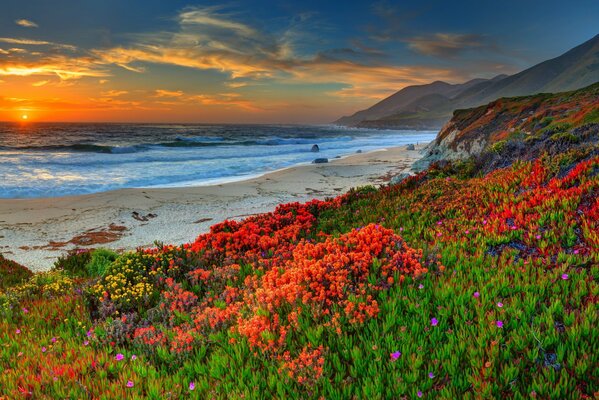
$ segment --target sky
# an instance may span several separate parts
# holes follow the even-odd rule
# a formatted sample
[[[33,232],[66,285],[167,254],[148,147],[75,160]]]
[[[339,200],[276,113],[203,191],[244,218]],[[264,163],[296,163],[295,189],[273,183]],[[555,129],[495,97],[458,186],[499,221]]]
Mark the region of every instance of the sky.
[[[396,1],[232,1],[228,2],[87,0],[1,0],[0,5],[0,121],[35,121],[247,123],[326,123],[369,106],[404,87],[441,80],[451,83],[518,72],[539,62],[557,56],[599,33],[599,0],[558,0],[448,1],[444,0]]]

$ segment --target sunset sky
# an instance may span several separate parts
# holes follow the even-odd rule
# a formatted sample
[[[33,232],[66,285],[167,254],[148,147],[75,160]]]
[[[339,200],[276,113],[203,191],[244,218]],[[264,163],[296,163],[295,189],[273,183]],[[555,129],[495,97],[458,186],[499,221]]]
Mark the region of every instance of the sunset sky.
[[[92,1],[3,0],[0,6],[0,121],[15,121],[27,116],[29,121],[195,122],[325,123],[365,107],[407,85],[443,80],[454,83],[477,77],[491,77],[501,73],[514,73],[543,60],[556,56],[598,34],[599,2],[595,0],[566,2],[562,0],[456,1],[395,1],[369,2],[347,1],[251,1],[211,2],[102,0]]]

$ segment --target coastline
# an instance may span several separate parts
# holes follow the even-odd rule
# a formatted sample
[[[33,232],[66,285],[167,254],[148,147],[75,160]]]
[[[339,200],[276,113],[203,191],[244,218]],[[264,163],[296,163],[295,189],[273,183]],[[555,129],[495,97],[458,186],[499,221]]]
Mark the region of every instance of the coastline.
[[[369,184],[376,185],[385,184],[392,176],[409,170],[413,163],[421,158],[420,150],[427,144],[422,144],[410,151],[403,146],[350,155],[321,164],[298,165],[281,169],[248,179],[207,186],[125,189],[84,195],[54,198],[14,199],[0,199],[0,253],[36,271],[49,270],[57,257],[76,247],[86,248],[103,247],[118,250],[129,250],[152,245],[158,239],[169,244],[180,244],[192,241],[200,234],[208,231],[210,226],[226,219],[241,219],[254,214],[272,211],[278,204],[297,201],[302,202],[334,196],[347,192],[350,188]]]

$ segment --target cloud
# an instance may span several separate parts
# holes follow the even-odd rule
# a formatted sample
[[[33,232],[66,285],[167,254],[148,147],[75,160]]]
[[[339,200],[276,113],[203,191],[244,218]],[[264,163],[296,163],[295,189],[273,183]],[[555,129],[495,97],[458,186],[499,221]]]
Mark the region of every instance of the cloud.
[[[32,83],[32,86],[36,87],[40,87],[45,85],[49,83],[51,81],[47,80],[42,80],[44,81],[40,81]]]
[[[128,94],[128,91],[120,90],[108,90],[110,91],[101,92],[101,96],[108,97],[116,97]]]
[[[436,34],[425,36],[419,36],[407,39],[408,45],[412,50],[424,55],[434,56],[444,58],[451,58],[467,50],[493,47],[487,41],[482,35],[470,34],[436,33]]]
[[[0,37],[0,42],[12,44],[26,45],[41,46],[52,46],[58,48],[67,49],[73,51],[77,50],[76,46],[71,45],[40,40],[36,40],[23,38]]]
[[[444,68],[392,65],[384,52],[355,41],[350,43],[351,47],[326,50],[311,54],[297,54],[296,49],[302,23],[307,23],[308,15],[294,22],[284,32],[267,32],[236,19],[233,15],[225,13],[222,8],[211,7],[185,9],[177,16],[178,28],[170,32],[166,31],[131,35],[129,44],[110,48],[92,50],[93,56],[106,65],[116,65],[134,71],[141,71],[142,63],[152,63],[173,65],[201,70],[218,70],[227,76],[226,87],[237,88],[256,81],[279,82],[284,84],[301,83],[335,83],[354,88],[355,93],[369,93],[368,97],[388,94],[404,86],[439,79],[454,81],[464,78],[460,73],[454,73]]]
[[[180,97],[184,95],[184,91],[172,91],[166,90],[159,89],[155,90],[155,97]]]
[[[109,74],[100,68],[91,60],[83,58],[76,59],[60,56],[41,58],[33,62],[21,61],[23,62],[8,60],[4,61],[0,59],[0,76],[36,76],[34,75],[47,76],[54,75],[63,80],[76,79],[84,77],[104,77]]]
[[[24,19],[17,19],[19,20],[15,20],[15,23],[20,26],[30,28],[37,28],[38,26],[39,25],[30,20]]]

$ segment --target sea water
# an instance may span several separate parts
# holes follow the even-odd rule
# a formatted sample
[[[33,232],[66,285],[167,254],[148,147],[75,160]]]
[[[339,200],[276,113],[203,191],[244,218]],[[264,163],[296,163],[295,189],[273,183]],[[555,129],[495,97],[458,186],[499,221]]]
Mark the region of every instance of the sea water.
[[[334,126],[264,125],[95,124],[55,123],[0,123],[0,198],[51,197],[84,194],[126,188],[206,185],[245,179],[278,169],[310,162],[317,158],[331,159],[356,153],[420,142],[428,142],[434,139],[436,131],[406,131],[359,129]],[[320,150],[317,154],[310,150],[315,143]]]

